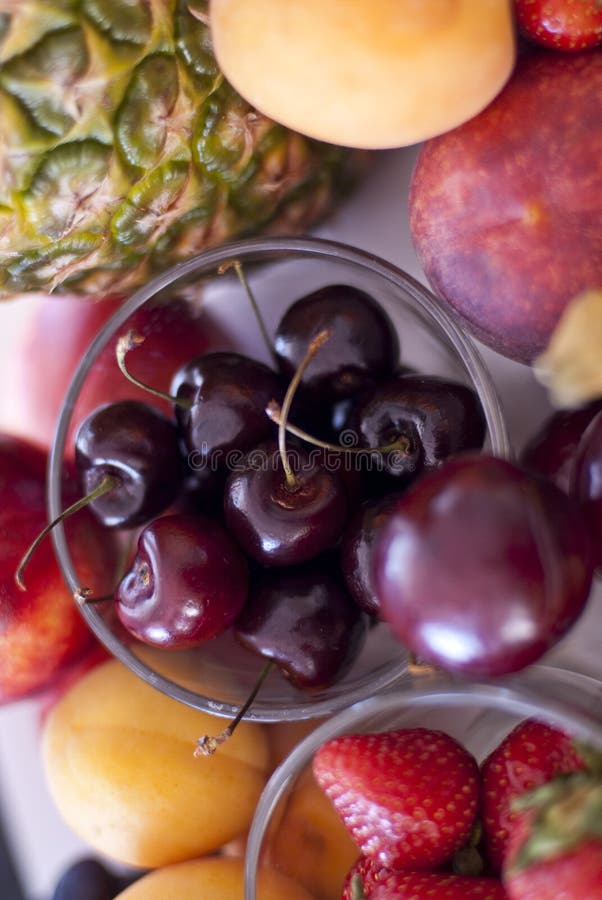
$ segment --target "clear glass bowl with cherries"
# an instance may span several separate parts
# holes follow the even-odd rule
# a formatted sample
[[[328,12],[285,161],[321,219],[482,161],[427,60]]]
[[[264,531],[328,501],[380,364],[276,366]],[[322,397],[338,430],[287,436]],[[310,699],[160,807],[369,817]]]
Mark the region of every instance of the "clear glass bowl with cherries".
[[[264,238],[210,250],[158,276],[124,302],[97,335],[79,366],[64,400],[49,463],[48,515],[54,520],[68,505],[60,476],[65,459],[74,459],[82,495],[91,495],[90,510],[119,537],[124,559],[113,595],[90,597],[71,557],[62,521],[53,528],[53,539],[63,574],[91,629],[110,652],[154,687],[195,708],[233,718],[262,681],[246,716],[262,722],[325,716],[393,685],[407,670],[408,652],[368,604],[362,604],[363,554],[370,544],[381,504],[452,455],[482,452],[501,459],[510,456],[509,441],[494,384],[476,348],[425,287],[388,262],[351,247],[323,240]]]
[[[579,829],[596,831],[601,803],[599,767],[602,744],[602,684],[594,678],[570,671],[536,664],[518,674],[497,680],[468,682],[431,671],[406,676],[393,688],[353,705],[309,729],[299,743],[281,741],[282,754],[256,808],[246,847],[245,900],[256,900],[257,877],[264,866],[279,871],[320,900],[384,897],[508,898],[500,879],[519,878],[512,896],[598,896],[588,877],[599,887],[599,850],[590,857]],[[527,835],[537,835],[537,843],[519,875],[512,866]],[[562,893],[563,878],[570,878],[572,892]],[[526,829],[525,825],[534,811],[542,817]],[[528,877],[532,893],[520,893]],[[562,859],[575,852],[576,866]]]

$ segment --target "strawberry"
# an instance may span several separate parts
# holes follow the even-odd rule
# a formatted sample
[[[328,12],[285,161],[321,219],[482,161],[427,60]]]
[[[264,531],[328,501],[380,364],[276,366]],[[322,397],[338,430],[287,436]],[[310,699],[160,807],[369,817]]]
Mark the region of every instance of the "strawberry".
[[[602,897],[602,778],[582,773],[562,776],[521,797],[519,804],[523,814],[520,825],[511,836],[503,877],[510,900],[591,900]]]
[[[478,805],[479,772],[477,762],[460,744],[447,734],[422,728],[414,728],[375,734],[345,735],[326,742],[314,757],[313,768],[316,779],[334,805],[353,838],[364,854],[376,860],[380,865],[395,869],[414,869],[435,868],[448,861],[470,836]]]
[[[484,900],[507,900],[507,894],[501,882],[493,878],[470,877],[443,873],[409,872],[398,872],[382,867],[367,857],[361,857],[347,875],[341,900],[420,900],[424,898],[430,900]]]
[[[517,22],[524,35],[537,44],[562,51],[576,51],[593,47],[602,43],[602,0],[515,0]]]
[[[500,871],[506,854],[509,835],[517,823],[519,814],[510,810],[512,800],[531,789],[543,784],[559,774],[571,772],[585,767],[584,761],[571,738],[560,730],[533,719],[527,719],[516,726],[482,764],[482,822],[487,856],[494,871]]]

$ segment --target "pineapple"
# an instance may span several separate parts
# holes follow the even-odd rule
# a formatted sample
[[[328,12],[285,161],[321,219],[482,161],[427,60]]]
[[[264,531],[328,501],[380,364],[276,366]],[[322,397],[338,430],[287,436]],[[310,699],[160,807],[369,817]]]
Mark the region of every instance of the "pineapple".
[[[213,54],[207,20],[207,3],[202,0],[0,0],[0,297],[23,292],[65,290],[84,293],[129,292],[152,274],[205,248],[260,229],[283,233],[303,230],[331,209],[335,198],[345,191],[362,162],[358,153],[303,138],[258,113],[237,95],[220,73]]]

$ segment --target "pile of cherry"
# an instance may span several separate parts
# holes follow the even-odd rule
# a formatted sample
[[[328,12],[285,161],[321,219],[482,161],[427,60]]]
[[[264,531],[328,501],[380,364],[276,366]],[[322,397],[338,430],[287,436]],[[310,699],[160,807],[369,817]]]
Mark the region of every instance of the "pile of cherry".
[[[76,463],[87,504],[102,524],[111,529],[141,529],[134,559],[114,592],[115,607],[122,624],[139,640],[168,650],[195,647],[231,628],[243,646],[276,664],[295,687],[316,691],[327,687],[349,670],[362,645],[372,619],[384,619],[413,654],[448,669],[472,675],[500,675],[532,663],[565,633],[582,611],[589,593],[597,553],[601,560],[602,404],[594,404],[538,436],[526,468],[481,453],[486,429],[481,405],[473,389],[440,377],[416,372],[400,365],[398,336],[387,314],[373,298],[351,286],[329,285],[297,300],[286,310],[271,341],[261,323],[274,366],[233,352],[210,352],[196,357],[174,375],[172,420],[151,404],[132,399],[102,406],[89,414],[76,435]],[[137,342],[131,333],[120,348],[123,371],[128,349]]]
[[[583,900],[600,896],[602,880],[602,782],[599,774],[600,754],[555,727],[533,718],[520,722],[492,751],[480,767],[470,752],[449,734],[423,727],[405,728],[377,733],[343,735],[325,742],[313,758],[314,778],[329,797],[361,854],[344,881],[342,900],[419,900],[424,897],[445,900],[558,900]]]

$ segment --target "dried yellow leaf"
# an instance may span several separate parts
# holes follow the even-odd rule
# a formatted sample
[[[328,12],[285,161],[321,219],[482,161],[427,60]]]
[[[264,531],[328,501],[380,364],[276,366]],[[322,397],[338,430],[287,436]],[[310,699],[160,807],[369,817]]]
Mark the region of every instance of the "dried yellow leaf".
[[[602,288],[588,290],[580,294],[571,301],[558,322],[545,352],[534,361],[533,368],[536,378],[548,389],[551,403],[560,408],[575,407],[602,396]]]

